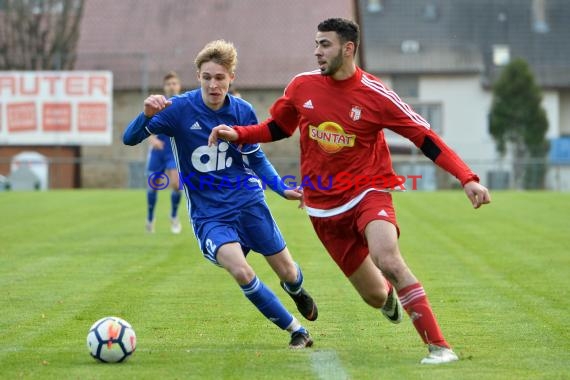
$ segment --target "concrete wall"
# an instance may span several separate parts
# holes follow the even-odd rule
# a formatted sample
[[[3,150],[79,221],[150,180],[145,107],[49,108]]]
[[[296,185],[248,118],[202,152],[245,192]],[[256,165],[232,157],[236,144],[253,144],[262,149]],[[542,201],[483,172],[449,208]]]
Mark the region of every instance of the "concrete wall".
[[[443,77],[437,76],[423,77],[420,81],[420,100],[427,102],[437,102],[442,104],[443,112],[443,123],[441,136],[462,158],[468,161],[487,160],[496,158],[494,141],[488,132],[488,115],[491,101],[490,94],[482,89],[479,75],[471,76]]]
[[[113,102],[113,141],[112,145],[103,147],[91,146],[83,146],[81,149],[81,155],[83,164],[81,170],[82,186],[89,188],[122,188],[127,187],[129,174],[128,169],[130,161],[144,161],[148,147],[145,143],[135,147],[127,147],[122,144],[122,133],[128,124],[137,114],[141,112],[144,98],[139,91],[135,92],[126,91],[128,92],[115,92]]]

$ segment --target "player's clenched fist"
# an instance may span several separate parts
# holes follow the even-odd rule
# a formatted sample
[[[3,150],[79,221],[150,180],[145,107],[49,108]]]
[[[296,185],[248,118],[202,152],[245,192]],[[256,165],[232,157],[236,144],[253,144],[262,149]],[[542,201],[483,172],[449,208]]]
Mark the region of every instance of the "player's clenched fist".
[[[167,100],[165,96],[161,95],[151,95],[145,99],[144,104],[144,113],[146,117],[151,117],[173,103],[169,100]]]
[[[208,139],[208,146],[217,145],[217,140],[220,139],[228,141],[236,141],[238,137],[237,132],[230,127],[226,125],[219,125],[213,128],[211,133]]]
[[[464,189],[465,192],[472,204],[475,209],[479,208],[482,205],[491,203],[491,197],[487,188],[475,181],[472,181],[465,184]]]

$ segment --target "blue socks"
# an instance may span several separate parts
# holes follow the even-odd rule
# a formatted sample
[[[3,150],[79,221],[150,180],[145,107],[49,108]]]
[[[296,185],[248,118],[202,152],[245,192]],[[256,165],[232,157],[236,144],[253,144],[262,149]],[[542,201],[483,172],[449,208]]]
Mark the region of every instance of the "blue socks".
[[[147,192],[147,220],[150,222],[154,220],[154,212],[158,197],[157,191],[148,189]],[[181,191],[172,191],[171,194],[171,218],[177,218],[177,213],[181,198]]]
[[[154,211],[157,201],[157,194],[156,190],[152,190],[151,189],[147,190],[147,220],[151,223],[154,219]]]
[[[288,312],[274,293],[260,281],[256,275],[253,280],[246,285],[240,285],[245,295],[257,308],[264,316],[283,330],[291,328],[291,326],[296,319]]]
[[[181,198],[181,192],[179,191],[172,191],[171,194],[171,218],[176,218],[177,216],[177,212]]]

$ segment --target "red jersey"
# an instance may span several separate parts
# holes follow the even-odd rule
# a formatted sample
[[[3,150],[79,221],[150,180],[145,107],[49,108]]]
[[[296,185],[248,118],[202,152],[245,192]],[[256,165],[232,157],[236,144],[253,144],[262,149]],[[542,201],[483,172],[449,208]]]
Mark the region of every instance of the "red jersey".
[[[394,172],[388,147],[382,129],[387,128],[409,139],[437,164],[460,180],[463,185],[478,178],[469,168],[431,129],[429,123],[375,77],[357,67],[355,74],[346,80],[338,81],[328,76],[322,76],[318,70],[297,75],[286,88],[283,96],[274,103],[270,110],[271,118],[256,126],[235,127],[239,137],[237,143],[267,142],[292,135],[298,126],[300,130],[301,158],[301,170],[305,201],[309,215],[325,217],[339,214],[352,208],[370,191],[387,191],[399,188],[403,181]]]

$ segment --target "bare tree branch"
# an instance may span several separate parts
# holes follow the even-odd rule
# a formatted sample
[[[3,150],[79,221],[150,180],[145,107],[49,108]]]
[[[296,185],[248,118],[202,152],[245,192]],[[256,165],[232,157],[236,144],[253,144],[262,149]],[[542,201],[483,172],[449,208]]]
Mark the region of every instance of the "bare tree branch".
[[[3,0],[3,7],[0,11],[0,69],[5,70],[72,70],[76,60],[76,49],[79,36],[79,29],[84,7],[84,0]]]

